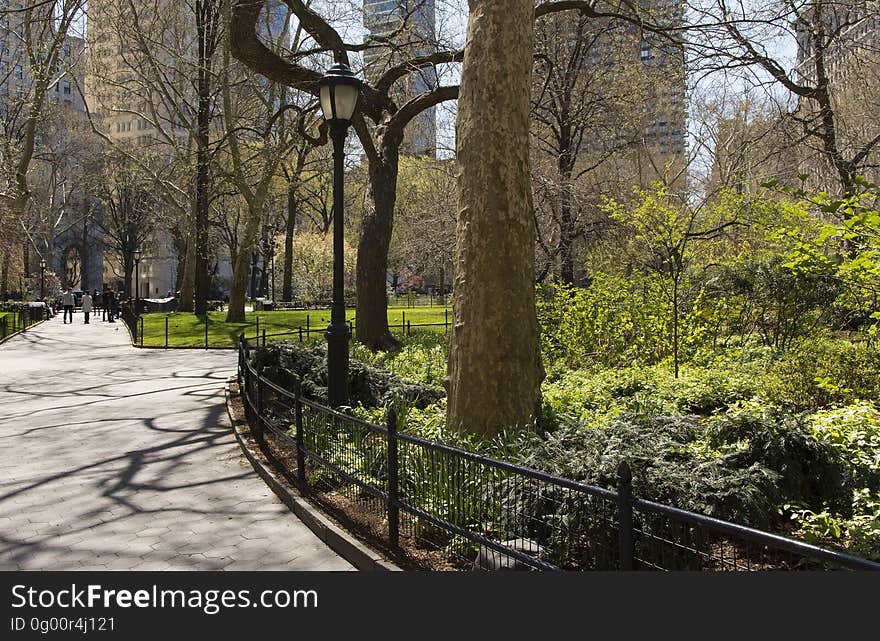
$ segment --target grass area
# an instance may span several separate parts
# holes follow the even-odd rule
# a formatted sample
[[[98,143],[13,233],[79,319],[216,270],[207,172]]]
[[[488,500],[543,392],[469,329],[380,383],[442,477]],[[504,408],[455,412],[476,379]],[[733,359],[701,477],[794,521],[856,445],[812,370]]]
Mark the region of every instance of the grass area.
[[[267,335],[297,331],[299,327],[311,329],[311,337],[323,337],[323,331],[330,322],[330,309],[324,310],[305,310],[250,312],[246,313],[246,323],[226,323],[226,311],[209,313],[208,332],[208,343],[210,347],[230,347],[236,345],[242,331],[250,338],[256,335],[258,318],[260,335],[265,328]],[[191,313],[153,313],[143,315],[143,346],[165,346],[166,317],[168,322],[168,345],[174,347],[203,347],[205,343],[205,321]],[[414,326],[426,324],[444,324],[448,309],[451,323],[451,308],[438,306],[411,308],[401,306],[388,308],[388,317],[392,332],[402,333],[404,320]],[[356,322],[354,310],[349,309],[346,316],[348,320]],[[431,329],[444,332],[443,325]]]

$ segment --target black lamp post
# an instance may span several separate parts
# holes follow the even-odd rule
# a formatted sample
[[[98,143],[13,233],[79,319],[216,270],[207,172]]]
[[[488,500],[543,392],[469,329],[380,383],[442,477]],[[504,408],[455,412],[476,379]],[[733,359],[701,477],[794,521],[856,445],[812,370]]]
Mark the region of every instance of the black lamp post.
[[[39,264],[41,272],[41,289],[40,287],[41,295],[41,301],[45,301],[45,282],[44,278],[46,263],[44,259],[41,259]]]
[[[333,275],[333,296],[331,310],[331,321],[325,333],[328,345],[327,365],[328,369],[328,400],[331,407],[347,404],[347,381],[349,358],[348,349],[350,333],[345,317],[343,244],[344,224],[344,201],[343,178],[344,145],[347,131],[356,108],[362,82],[355,76],[346,64],[334,64],[319,81],[320,91],[320,101],[324,119],[328,122],[333,143],[334,176],[333,195],[333,252],[334,256]]]
[[[133,253],[135,264],[135,309],[134,311],[135,315],[140,313],[139,297],[140,292],[139,271],[139,263],[141,259],[141,251],[138,247]]]

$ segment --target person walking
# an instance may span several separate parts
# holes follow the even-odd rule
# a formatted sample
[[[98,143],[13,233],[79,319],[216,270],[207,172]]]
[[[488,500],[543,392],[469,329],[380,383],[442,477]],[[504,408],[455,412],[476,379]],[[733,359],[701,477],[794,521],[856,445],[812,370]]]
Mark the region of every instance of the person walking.
[[[75,302],[73,292],[68,288],[62,295],[62,304],[64,312],[63,319],[64,324],[67,324],[68,313],[70,316],[70,322],[73,323],[74,306]]]
[[[110,294],[108,290],[104,289],[102,292],[102,321],[106,321],[109,310],[109,298]]]
[[[118,315],[119,303],[117,296],[115,292],[111,291],[109,297],[108,322],[115,323],[115,317]]]
[[[82,297],[82,309],[84,316],[84,324],[89,324],[90,314],[92,310],[92,298],[90,294],[85,290]]]

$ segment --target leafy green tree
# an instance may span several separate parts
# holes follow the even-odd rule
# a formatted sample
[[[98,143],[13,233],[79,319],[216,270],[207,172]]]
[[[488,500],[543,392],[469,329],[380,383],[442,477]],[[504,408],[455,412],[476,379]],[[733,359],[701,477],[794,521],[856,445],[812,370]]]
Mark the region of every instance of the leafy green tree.
[[[672,330],[672,351],[674,375],[678,378],[679,366],[681,295],[686,275],[696,258],[698,244],[720,238],[729,227],[739,224],[737,203],[723,199],[718,203],[693,206],[672,191],[668,185],[658,181],[651,189],[634,189],[635,199],[632,205],[623,204],[611,199],[607,200],[604,207],[612,219],[622,225],[629,235],[628,250],[640,269],[654,273],[661,277],[662,288],[669,305]]]

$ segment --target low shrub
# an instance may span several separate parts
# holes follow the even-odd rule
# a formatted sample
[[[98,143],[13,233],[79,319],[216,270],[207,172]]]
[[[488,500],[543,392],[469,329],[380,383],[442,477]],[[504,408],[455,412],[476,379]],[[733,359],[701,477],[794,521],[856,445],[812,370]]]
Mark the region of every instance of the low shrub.
[[[805,417],[780,415],[772,413],[759,414],[747,411],[733,411],[714,420],[707,430],[707,444],[724,452],[725,465],[741,469],[757,464],[774,471],[778,476],[778,488],[781,499],[786,502],[799,504],[814,508],[827,504],[838,510],[847,510],[853,488],[854,480],[844,459],[837,450],[814,436]]]
[[[767,380],[763,395],[771,403],[779,407],[798,411],[819,409],[835,405],[843,405],[859,399],[880,400],[880,349],[847,341],[825,339],[801,344],[797,350],[789,352],[773,367]]]
[[[281,342],[257,349],[253,358],[254,365],[270,379],[287,389],[294,390],[299,386],[304,396],[323,403],[327,403],[326,347],[302,348],[292,343]],[[446,396],[444,390],[428,385],[410,382],[390,372],[369,366],[356,359],[351,359],[349,365],[348,391],[350,406],[363,405],[367,407],[385,406],[397,399],[402,399],[414,407],[422,409]]]
[[[610,369],[597,372],[578,370],[559,374],[552,380],[545,381],[542,387],[545,415],[555,417],[556,423],[568,418],[589,422],[592,426],[602,426],[622,412],[659,415],[687,414],[708,415],[725,410],[737,403],[755,397],[760,386],[760,379],[752,371],[723,367],[682,367],[680,378],[676,379],[664,364],[645,368]]]
[[[859,401],[849,406],[818,411],[808,418],[810,428],[814,437],[834,448],[851,467],[855,485],[875,492],[880,491],[880,413],[874,403],[867,401]]]
[[[696,423],[684,417],[623,414],[606,429],[594,429],[572,422],[547,435],[526,437],[520,463],[551,474],[602,487],[615,488],[617,481],[617,468],[625,459],[632,469],[634,493],[641,498],[672,504],[678,507],[758,527],[767,527],[776,510],[778,474],[757,462],[744,467],[737,467],[724,459],[701,455],[696,444],[700,428]]]
[[[825,506],[817,511],[806,509],[792,509],[792,522],[800,529],[799,534],[808,541],[820,545],[844,545],[851,554],[880,562],[880,493],[872,493],[866,487],[853,492],[851,505],[848,511],[852,516],[845,517]]]

